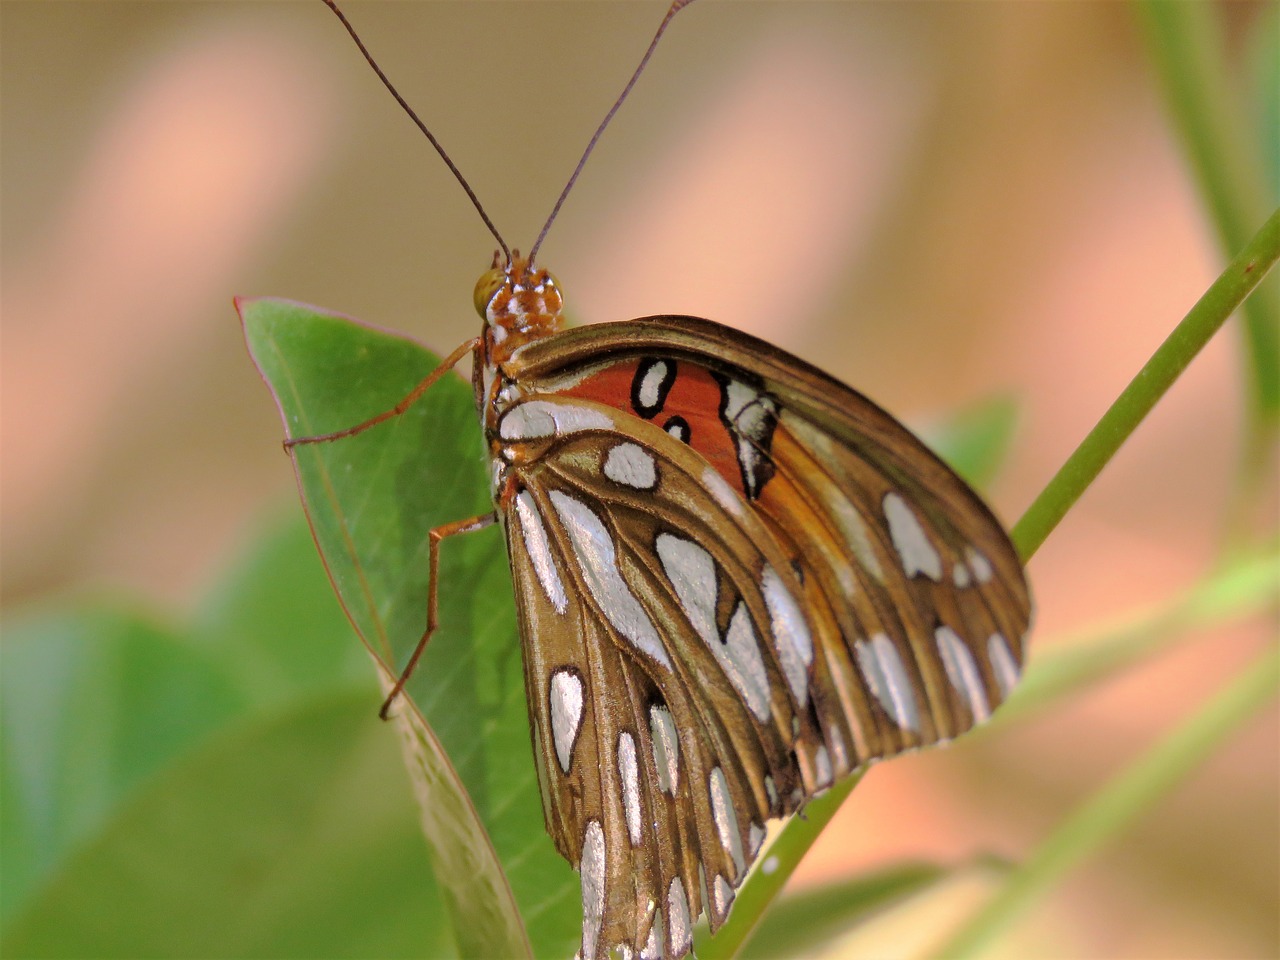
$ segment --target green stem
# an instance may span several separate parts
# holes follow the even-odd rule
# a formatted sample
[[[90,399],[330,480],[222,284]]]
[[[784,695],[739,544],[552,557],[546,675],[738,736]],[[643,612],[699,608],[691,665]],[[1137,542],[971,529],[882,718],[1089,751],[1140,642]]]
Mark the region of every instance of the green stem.
[[[1166,794],[1215,751],[1232,734],[1261,711],[1280,691],[1280,649],[1272,649],[1138,762],[1122,773],[1059,826],[1023,866],[1017,868],[993,899],[932,955],[950,960],[976,956],[1076,864],[1088,857]]]
[[[769,846],[759,867],[738,891],[733,909],[726,922],[713,938],[700,939],[695,951],[699,960],[726,960],[735,956],[763,917],[768,906],[778,895],[798,864],[847,797],[865,774],[865,769],[840,782],[806,806],[803,814],[792,817]]]
[[[1209,3],[1138,0],[1135,8],[1174,123],[1225,252],[1242,248],[1256,219],[1276,202],[1275,191],[1263,172],[1263,152],[1251,124],[1239,88],[1244,77],[1234,76],[1217,6]],[[1256,525],[1251,514],[1260,498],[1268,497],[1276,460],[1277,432],[1280,427],[1280,283],[1273,282],[1260,289],[1242,307],[1242,327],[1246,360],[1246,418],[1236,490],[1231,499],[1226,526],[1228,543],[1249,540]],[[1256,29],[1274,29],[1275,23],[1264,16]]]
[[[1176,379],[1280,257],[1280,209],[1277,209],[1165,340],[1027,510],[1010,534],[1024,560],[1034,553]]]
[[[1173,119],[1218,232],[1222,248],[1228,253],[1240,249],[1247,242],[1254,222],[1276,202],[1261,168],[1261,151],[1247,119],[1237,77],[1232,76],[1217,5],[1197,2],[1170,3],[1166,0],[1139,0],[1135,7],[1147,41],[1148,54],[1156,68]],[[1252,362],[1253,409],[1260,409],[1273,423],[1280,410],[1280,339],[1280,287],[1244,306],[1244,325]]]

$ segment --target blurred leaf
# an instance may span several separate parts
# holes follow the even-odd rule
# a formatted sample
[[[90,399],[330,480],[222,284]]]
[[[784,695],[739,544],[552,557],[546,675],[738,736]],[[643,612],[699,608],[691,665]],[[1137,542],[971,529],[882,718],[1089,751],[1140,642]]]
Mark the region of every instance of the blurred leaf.
[[[877,911],[935,883],[948,872],[942,867],[930,864],[904,864],[883,869],[855,878],[801,891],[778,900],[738,955],[745,960],[811,955],[817,947]]]
[[[105,823],[90,842],[63,863],[11,925],[1,948],[5,957],[438,956],[452,952],[448,930],[426,861],[409,792],[403,788],[395,744],[369,707],[368,696],[348,694],[245,723],[157,775]]]
[[[968,483],[979,490],[989,486],[1006,458],[1016,431],[1019,413],[1017,400],[1010,396],[997,396],[973,405],[957,413],[936,427],[922,431],[923,436],[933,450],[937,453]]]
[[[1247,245],[1260,222],[1272,215],[1277,199],[1274,170],[1263,167],[1266,151],[1248,109],[1250,98],[1241,88],[1241,78],[1228,48],[1223,8],[1212,4],[1140,0],[1134,7],[1176,129],[1226,256],[1233,256]],[[1248,375],[1247,426],[1253,435],[1246,438],[1247,446],[1263,455],[1272,449],[1280,416],[1280,283],[1271,281],[1242,304],[1241,315]]]
[[[1025,863],[1014,871],[992,898],[975,912],[956,934],[932,953],[947,960],[976,956],[986,949],[1073,867],[1120,833],[1136,818],[1164,798],[1167,793],[1244,725],[1272,702],[1280,691],[1280,649],[1270,650],[1168,736],[1100,790],[1060,824]]]
[[[0,675],[0,787],[0,848],[4,849],[3,916],[7,920],[37,888],[58,872],[75,847],[98,834],[129,792],[237,713],[242,704],[231,680],[207,656],[183,643],[177,634],[148,617],[126,609],[91,608],[6,621],[4,641],[4,668]]]
[[[1258,129],[1264,170],[1269,177],[1272,197],[1280,197],[1280,8],[1275,4],[1261,6],[1257,11],[1248,53],[1248,62],[1254,95],[1253,116]]]
[[[827,958],[875,958],[879,960],[914,960],[925,955],[972,912],[976,905],[988,899],[1010,872],[1010,865],[988,858],[950,869],[929,882],[864,917],[862,921],[831,938],[819,949],[806,951],[805,956]]]
[[[368,660],[335,598],[309,529],[294,507],[286,523],[266,523],[263,535],[208,593],[191,627],[197,642],[209,655],[218,659],[250,703],[259,708],[286,702],[336,685],[346,690],[366,687],[373,711],[377,695]]]
[[[427,725],[415,731],[415,747],[430,761],[413,771],[445,794],[425,810],[438,865],[470,863],[447,873],[457,929],[509,944],[519,942],[521,915],[536,954],[570,956],[580,940],[578,879],[546,836],[530,741],[512,593],[500,530],[492,528],[446,541],[441,550],[440,624],[408,688]],[[429,529],[440,524],[491,511],[484,448],[468,386],[449,375],[404,414],[351,438],[294,449],[306,509],[340,598],[362,638],[393,677],[416,644],[425,625]],[[395,405],[438,361],[415,342],[279,300],[241,303],[251,352],[275,394],[290,436],[305,436],[347,428]],[[436,818],[443,808],[457,819],[445,830]],[[487,834],[491,849],[474,845]],[[476,862],[477,848],[489,853]]]
[[[1187,639],[1189,634],[1226,621],[1258,615],[1277,606],[1277,585],[1280,581],[1280,553],[1274,552],[1237,558],[1190,590],[1155,609],[1137,612],[1127,618],[1127,623],[1092,629],[1088,637],[1068,638],[1031,657],[1024,678],[984,730],[998,727],[1085,687],[1092,686]]]

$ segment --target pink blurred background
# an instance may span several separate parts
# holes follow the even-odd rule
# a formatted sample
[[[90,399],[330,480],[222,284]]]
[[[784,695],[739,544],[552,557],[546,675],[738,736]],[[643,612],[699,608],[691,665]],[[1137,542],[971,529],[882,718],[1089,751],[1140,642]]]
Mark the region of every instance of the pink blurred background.
[[[1224,263],[1155,87],[1131,9],[1116,3],[920,3],[704,3],[683,14],[593,159],[542,252],[583,323],[660,312],[697,313],[747,329],[827,368],[917,426],[996,393],[1017,396],[1023,415],[1012,459],[991,495],[998,514],[1013,521]],[[319,3],[6,3],[0,37],[2,260],[2,595],[6,609],[71,591],[126,590],[181,611],[294,492],[273,406],[245,354],[230,297],[265,293],[305,300],[420,336],[443,353],[476,331],[470,291],[493,246],[461,192]],[[383,65],[448,148],[512,244],[527,248],[586,140],[649,38],[663,3],[350,3],[348,12]],[[805,864],[798,882],[814,882],[906,857],[958,860],[983,850],[1021,858],[1066,814],[1254,656],[1275,623],[1235,624],[1022,726],[875,769]],[[1280,736],[1274,709],[1127,835],[1071,878],[1009,941],[1011,956],[1273,956],[1280,952]],[[1244,391],[1234,323],[1211,344],[1032,562],[1039,645],[1183,592],[1213,565],[1232,488]],[[1259,8],[1237,3],[1223,9],[1238,45],[1257,27]]]

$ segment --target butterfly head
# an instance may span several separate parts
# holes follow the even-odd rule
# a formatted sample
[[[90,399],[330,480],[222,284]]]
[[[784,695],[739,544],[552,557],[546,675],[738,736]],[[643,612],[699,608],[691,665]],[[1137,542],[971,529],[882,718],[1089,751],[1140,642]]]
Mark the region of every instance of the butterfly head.
[[[485,322],[485,335],[494,346],[504,346],[509,350],[524,342],[556,332],[563,327],[563,300],[556,280],[548,270],[536,267],[516,251],[511,259],[505,262],[496,253],[492,268],[477,281],[474,296],[475,307]]]

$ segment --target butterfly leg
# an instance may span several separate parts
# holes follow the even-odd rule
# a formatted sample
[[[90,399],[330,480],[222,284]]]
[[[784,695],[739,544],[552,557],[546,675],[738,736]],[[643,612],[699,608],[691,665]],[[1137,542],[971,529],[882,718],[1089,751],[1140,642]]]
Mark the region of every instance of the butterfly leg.
[[[393,407],[355,426],[331,433],[304,437],[289,438],[284,441],[286,451],[297,445],[325,442],[356,435],[380,423],[402,414],[447,372],[480,347],[481,341],[478,337],[469,340],[458,347],[450,354],[407,395]]]
[[[414,671],[427,643],[437,627],[438,611],[438,589],[439,545],[446,538],[483,529],[497,522],[496,513],[488,513],[434,527],[429,532],[429,576],[427,622],[426,627],[409,660],[381,707],[379,714],[382,720],[388,719],[389,710]]]

